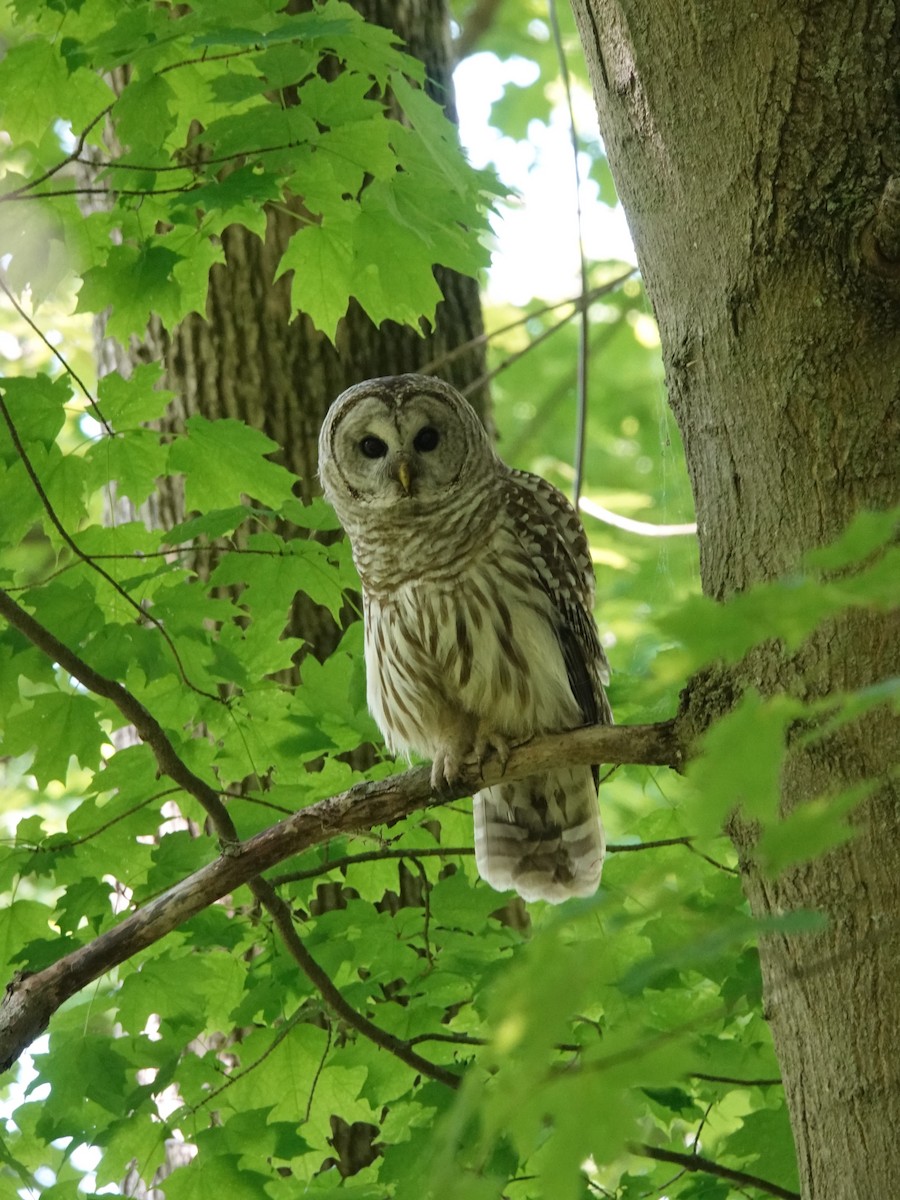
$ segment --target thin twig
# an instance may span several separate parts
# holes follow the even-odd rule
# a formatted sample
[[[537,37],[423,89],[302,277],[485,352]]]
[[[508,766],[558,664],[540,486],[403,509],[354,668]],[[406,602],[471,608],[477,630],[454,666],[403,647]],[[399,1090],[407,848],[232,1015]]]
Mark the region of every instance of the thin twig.
[[[457,63],[473,52],[478,41],[490,27],[503,0],[477,0],[466,13],[465,22],[453,42],[454,59]]]
[[[521,349],[510,354],[494,368],[486,371],[468,384],[462,390],[464,395],[470,395],[508,369],[554,334],[566,326],[578,310],[576,310],[555,322]]]
[[[782,1086],[782,1081],[780,1077],[771,1078],[747,1079],[696,1072],[691,1072],[689,1078],[710,1082],[746,1087],[757,1087]]]
[[[584,306],[592,304],[596,299],[615,290],[636,273],[635,267],[625,273],[608,282],[591,289],[588,293],[545,304],[536,309],[530,309],[520,317],[504,325],[477,335],[444,352],[417,368],[420,373],[429,374],[471,351],[556,309],[569,305],[574,305],[574,311],[563,319],[564,324]]]
[[[77,838],[61,842],[54,840],[53,847],[54,852],[71,849],[90,841],[121,821],[131,816],[155,801],[180,793],[183,789],[179,787],[173,787],[164,789],[149,796],[103,823],[89,832]],[[40,853],[45,848],[39,845],[29,847],[35,852]],[[17,842],[17,848],[22,848],[23,843]]]
[[[297,933],[289,906],[277,895],[270,883],[257,877],[251,884],[254,892],[265,905],[287,949],[333,1011],[348,1024],[375,1044],[387,1050],[413,1070],[444,1084],[454,1090],[459,1087],[461,1080],[458,1075],[421,1057],[405,1042],[370,1021],[350,1005],[325,971],[311,955]]]
[[[416,1035],[409,1039],[409,1045],[416,1045],[426,1041],[440,1042],[465,1046],[483,1046],[488,1044],[486,1039],[463,1033],[447,1033],[431,1032]]]
[[[72,162],[79,161],[88,134],[101,120],[111,112],[118,100],[117,98],[100,111],[85,127],[77,139],[73,150],[65,157],[38,177],[7,193],[0,195],[0,203],[23,199],[29,199],[57,195],[73,194],[67,192],[45,193],[30,196],[24,194],[29,192],[57,174]],[[160,69],[159,74],[163,74],[186,66],[219,61],[258,52],[258,47],[249,46],[237,51],[227,52],[217,55],[203,55],[170,64]],[[112,165],[105,162],[104,167]]]
[[[115,102],[111,102],[88,123],[79,136],[71,153],[64,158],[37,178],[26,183],[8,193],[3,194],[0,198],[3,202],[19,198],[20,195],[39,185],[55,175],[80,156],[88,134],[112,109]]]
[[[690,851],[717,869],[740,878],[741,871],[737,868],[728,866],[722,863],[698,849],[692,843],[688,843]]]
[[[304,1004],[278,1028],[269,1045],[250,1063],[245,1067],[228,1075],[221,1085],[209,1092],[196,1104],[187,1106],[187,1111],[193,1114],[212,1103],[220,1095],[252,1072],[267,1059],[284,1039],[299,1022],[304,1012]]]
[[[690,1152],[695,1155],[699,1145],[701,1133],[707,1122],[710,1114],[716,1101],[711,1101],[707,1106],[705,1111],[699,1123],[691,1142]]]
[[[349,866],[369,862],[393,859],[411,859],[425,857],[454,857],[464,855],[474,855],[474,846],[461,847],[407,848],[387,847],[375,850],[346,855],[324,862],[314,867],[285,873],[272,877],[271,881],[275,886],[279,886],[321,876],[335,870],[342,870]]]
[[[317,1086],[329,1054],[333,1039],[333,1030],[331,1022],[328,1020],[326,1043],[311,1084],[310,1091],[306,1107],[304,1121],[309,1121],[315,1094]]]
[[[107,196],[148,198],[146,197],[179,194],[188,195],[203,185],[193,179],[191,182],[177,187],[161,188],[124,189],[111,189],[107,187],[77,186],[70,188],[58,188],[48,191],[34,192],[27,195],[9,194],[0,197],[1,203],[22,203],[35,200],[54,199],[72,196]]]
[[[635,852],[652,849],[664,848],[677,845],[683,845],[689,848],[693,839],[688,835],[670,838],[631,843],[612,843],[607,846],[607,853],[620,853]]]
[[[415,1036],[409,1039],[409,1044],[414,1045],[427,1041],[434,1041],[467,1046],[483,1046],[489,1044],[487,1039],[463,1033],[450,1033],[426,1032]],[[560,1052],[580,1054],[585,1048],[583,1044],[559,1042],[554,1044],[554,1049]]]
[[[0,289],[6,296],[19,316],[31,329],[61,365],[65,373],[73,379],[87,400],[97,419],[109,436],[114,432],[100,410],[98,403],[81,378],[61,353],[49,340],[33,319],[20,304],[0,274]]]
[[[94,158],[76,159],[79,164],[101,170],[114,170],[156,173],[177,172],[189,172],[196,175],[199,167],[206,168],[242,159],[298,148],[306,143],[296,139],[292,139],[286,142],[269,146],[250,147],[216,156],[204,157],[197,162],[146,164],[119,161],[110,159],[99,160]]]
[[[168,646],[185,685],[197,694],[220,704],[225,703],[220,696],[197,687],[188,677],[181,658],[172,638],[161,621],[136,601],[128,591],[89,555],[82,551],[60,520],[20,438],[5,401],[2,391],[0,391],[0,412],[7,426],[11,439],[34,489],[48,517],[64,542],[80,560],[103,578],[114,590],[141,618],[154,626]]]
[[[305,869],[283,873],[271,878],[273,885],[279,886],[317,877],[363,863],[396,859],[409,859],[414,860],[429,857],[447,858],[465,856],[470,857],[475,855],[474,845],[463,846],[433,847],[383,847],[377,850],[344,855]],[[606,854],[637,852],[681,845],[692,849],[692,837],[685,835],[671,838],[631,843],[607,843]],[[722,869],[731,870],[709,859],[712,864]],[[277,811],[284,811],[280,806],[272,805]],[[235,797],[248,800],[253,797]]]

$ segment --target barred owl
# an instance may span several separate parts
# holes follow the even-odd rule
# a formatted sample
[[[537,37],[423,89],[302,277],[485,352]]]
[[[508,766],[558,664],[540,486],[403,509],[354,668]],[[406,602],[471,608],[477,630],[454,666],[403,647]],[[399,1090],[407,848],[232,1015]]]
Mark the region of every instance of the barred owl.
[[[330,407],[319,438],[319,467],[322,486],[348,534],[363,588],[368,705],[391,750],[431,756],[433,786],[455,779],[465,758],[481,760],[493,749],[503,761],[512,745],[537,734],[613,720],[604,690],[609,670],[592,615],[594,580],[586,537],[575,511],[561,493],[539,476],[509,468],[496,455],[475,410],[450,386],[431,376],[403,375],[369,380],[347,389]],[[474,797],[476,863],[482,877],[497,890],[515,889],[524,899],[556,901],[595,893],[605,849],[597,802],[597,769],[562,764],[542,774],[485,788]]]

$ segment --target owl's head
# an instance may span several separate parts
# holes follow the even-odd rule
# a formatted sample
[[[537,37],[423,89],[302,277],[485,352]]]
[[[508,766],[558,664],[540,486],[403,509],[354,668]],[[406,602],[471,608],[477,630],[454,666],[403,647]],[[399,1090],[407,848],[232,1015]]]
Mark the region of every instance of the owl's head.
[[[497,462],[484,427],[467,401],[453,387],[434,377],[408,374],[373,379],[354,385],[342,393],[330,407],[319,437],[319,474],[325,494],[346,526],[347,518],[364,510],[395,510],[411,516],[432,512],[490,472]]]

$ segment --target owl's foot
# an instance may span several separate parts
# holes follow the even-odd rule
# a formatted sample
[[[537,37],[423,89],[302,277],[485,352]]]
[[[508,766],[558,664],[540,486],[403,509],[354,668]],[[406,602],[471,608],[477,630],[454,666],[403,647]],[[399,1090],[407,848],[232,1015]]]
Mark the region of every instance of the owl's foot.
[[[505,737],[493,731],[479,729],[477,734],[473,754],[478,765],[481,769],[493,751],[503,771],[511,753],[511,745]]]
[[[460,779],[465,765],[476,766],[480,771],[491,754],[495,755],[503,769],[511,753],[511,747],[507,739],[497,733],[479,729],[473,745],[469,748],[464,749],[458,745],[451,745],[443,748],[435,754],[431,770],[431,785],[433,790],[440,791],[457,783]]]
[[[455,784],[461,777],[465,756],[457,747],[450,746],[438,751],[434,757],[431,770],[431,786],[434,791],[443,791]]]

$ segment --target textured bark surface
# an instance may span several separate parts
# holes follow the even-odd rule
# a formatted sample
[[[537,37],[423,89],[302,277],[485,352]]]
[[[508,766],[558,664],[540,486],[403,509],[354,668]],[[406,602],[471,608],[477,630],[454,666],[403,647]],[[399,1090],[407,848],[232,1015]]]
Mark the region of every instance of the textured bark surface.
[[[611,166],[626,210],[661,331],[669,396],[683,435],[698,517],[704,590],[717,599],[797,568],[805,550],[835,538],[856,511],[897,503],[900,277],[895,172],[900,171],[897,87],[900,53],[897,4],[886,0],[788,0],[778,5],[641,4],[636,0],[573,0]],[[831,917],[828,932],[815,937],[767,940],[761,949],[768,1009],[790,1105],[804,1196],[810,1200],[900,1195],[900,1054],[900,798],[887,785],[858,811],[859,835],[849,846],[771,881],[754,870],[752,831],[737,819],[732,826],[752,907],[758,915],[818,907]],[[744,683],[810,698],[867,684],[898,672],[900,632],[894,619],[859,613],[829,625],[793,656],[768,643],[732,677],[713,671],[692,684],[689,711],[698,730],[725,711]],[[897,722],[881,712],[806,751],[792,750],[782,779],[785,809],[863,778],[886,777],[900,750]]]

